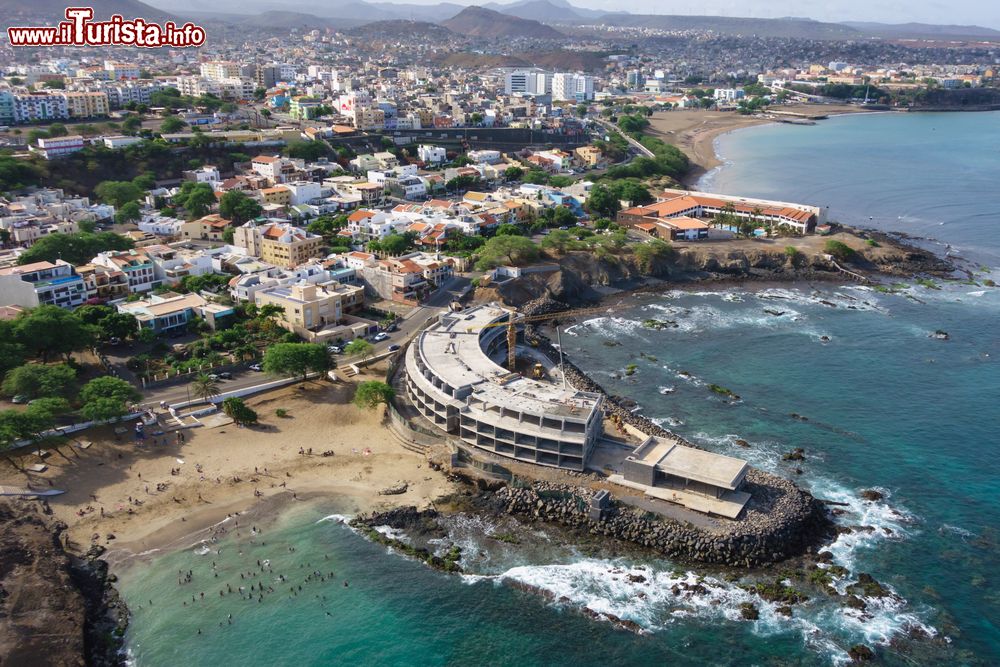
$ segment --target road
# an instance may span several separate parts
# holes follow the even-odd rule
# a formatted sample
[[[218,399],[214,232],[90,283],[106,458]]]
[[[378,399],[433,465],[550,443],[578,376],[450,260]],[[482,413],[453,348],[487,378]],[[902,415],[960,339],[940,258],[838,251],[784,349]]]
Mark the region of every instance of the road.
[[[413,309],[402,318],[396,331],[386,340],[374,344],[373,356],[387,352],[390,345],[397,344],[401,345],[412,337],[432,318],[448,307],[451,302],[461,296],[471,283],[470,276],[456,276],[447,284],[435,292],[426,303]],[[251,370],[250,362],[217,368],[212,372],[228,371],[232,373],[232,379],[219,381],[220,392],[226,393],[259,385],[275,378],[264,373]],[[192,378],[188,379],[155,386],[145,392],[146,403],[157,404],[162,401],[171,404],[195,399],[189,392]],[[360,356],[337,355],[335,359],[339,369],[364,360]],[[119,359],[112,358],[113,363]]]

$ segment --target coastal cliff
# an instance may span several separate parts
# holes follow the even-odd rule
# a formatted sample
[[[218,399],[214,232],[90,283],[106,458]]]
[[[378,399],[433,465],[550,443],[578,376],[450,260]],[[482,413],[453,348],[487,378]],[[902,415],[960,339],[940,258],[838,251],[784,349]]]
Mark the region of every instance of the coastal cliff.
[[[925,275],[948,278],[956,268],[932,253],[882,233],[866,231],[836,234],[833,238],[842,241],[855,251],[849,262],[835,262],[822,249],[824,240],[820,237],[810,237],[800,244],[803,248],[792,256],[783,240],[691,243],[675,247],[668,257],[650,266],[642,266],[633,253],[597,255],[589,252],[571,251],[553,258],[558,266],[556,271],[529,274],[487,290],[484,294],[485,300],[501,299],[509,304],[519,304],[537,298],[546,297],[571,303],[596,300],[602,296],[601,287],[634,289],[643,285],[649,278],[677,283],[696,283],[730,281],[818,281],[847,279],[837,264],[874,280],[880,277],[907,278]]]
[[[15,500],[0,502],[0,657],[0,665],[85,665],[107,667],[125,665],[124,657],[120,653],[128,611],[112,585],[114,578],[108,574],[107,564],[99,559],[100,553],[93,552],[78,558],[66,550],[64,542],[65,525],[46,515],[44,507],[33,501]]]

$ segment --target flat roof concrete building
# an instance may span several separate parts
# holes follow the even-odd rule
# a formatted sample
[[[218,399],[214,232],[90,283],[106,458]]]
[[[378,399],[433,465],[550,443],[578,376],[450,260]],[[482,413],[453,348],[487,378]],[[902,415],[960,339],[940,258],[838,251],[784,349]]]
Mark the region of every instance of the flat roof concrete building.
[[[442,314],[437,322],[419,335],[407,350],[405,361],[407,393],[420,412],[441,430],[459,437],[462,441],[490,452],[527,462],[582,471],[597,439],[602,434],[602,396],[531,379],[508,371],[490,358],[506,350],[505,326],[487,326],[506,321],[511,312],[493,305],[482,305],[463,312]]]
[[[628,487],[643,490],[647,496],[678,503],[698,511],[736,518],[751,495],[741,490],[749,465],[746,461],[693,448],[666,438],[650,436],[625,459],[621,475],[611,475],[608,480]]]

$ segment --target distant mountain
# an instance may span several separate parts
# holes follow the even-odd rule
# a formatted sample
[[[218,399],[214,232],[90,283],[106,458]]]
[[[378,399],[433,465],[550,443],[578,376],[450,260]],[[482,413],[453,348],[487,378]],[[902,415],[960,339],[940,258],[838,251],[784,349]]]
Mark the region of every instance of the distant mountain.
[[[270,10],[257,15],[245,17],[237,17],[239,24],[266,29],[308,28],[313,29],[329,27],[343,27],[336,20],[328,17],[320,17],[313,14],[280,10]]]
[[[864,37],[862,32],[847,25],[794,18],[774,19],[710,16],[668,15],[647,15],[609,14],[595,21],[606,25],[622,27],[641,27],[665,30],[687,30],[712,31],[726,35],[815,39],[856,39]]]
[[[575,6],[567,0],[520,0],[516,2],[502,4],[495,1],[481,6],[503,13],[529,19],[552,22],[575,22],[607,15],[609,12],[602,10],[593,10]]]
[[[27,17],[40,19],[51,25],[65,19],[65,10],[67,6],[83,6],[92,7],[97,18],[106,19],[115,14],[120,15],[127,19],[139,17],[159,22],[178,18],[173,15],[137,0],[94,0],[83,3],[73,3],[66,0],[0,0],[0,24],[4,27],[17,24],[14,17]]]
[[[1000,30],[973,25],[940,25],[920,23],[889,24],[872,22],[842,22],[842,24],[862,32],[875,36],[887,38],[956,39],[954,38],[981,39],[995,41],[1000,39]]]
[[[425,40],[442,40],[454,38],[456,34],[443,25],[428,22],[393,19],[368,23],[347,31],[348,35],[373,39],[407,38]]]
[[[552,2],[552,0],[525,0],[525,1],[507,5],[492,3],[481,6],[505,14],[531,20],[536,20],[542,22],[553,22],[578,20],[583,17],[570,5]]]
[[[380,19],[403,19],[415,21],[440,22],[452,17],[464,9],[465,5],[448,2],[442,2],[431,5],[383,2],[373,2],[368,4],[380,13]]]
[[[521,37],[543,39],[554,39],[563,37],[563,34],[551,27],[534,20],[524,19],[476,6],[471,6],[464,9],[452,18],[440,23],[455,33],[476,37],[494,38],[513,37]]]

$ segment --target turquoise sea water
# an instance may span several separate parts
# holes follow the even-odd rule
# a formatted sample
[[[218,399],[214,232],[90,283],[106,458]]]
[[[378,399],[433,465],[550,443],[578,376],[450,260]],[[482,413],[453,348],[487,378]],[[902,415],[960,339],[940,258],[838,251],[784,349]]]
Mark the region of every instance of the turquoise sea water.
[[[338,499],[313,499],[271,519],[241,517],[239,538],[231,521],[217,540],[139,559],[122,574],[123,590],[135,613],[127,642],[135,665],[587,665],[632,664],[814,665],[843,664],[850,645],[863,642],[876,648],[884,665],[1000,664],[1000,596],[997,585],[1000,514],[1000,334],[1000,290],[951,283],[940,290],[914,286],[898,294],[883,294],[859,287],[827,284],[681,291],[639,297],[603,316],[564,330],[563,343],[571,358],[612,392],[636,398],[644,414],[715,451],[749,458],[754,464],[795,478],[819,497],[843,503],[840,525],[864,527],[842,535],[831,546],[835,561],[855,575],[866,571],[891,589],[896,597],[870,603],[864,614],[844,609],[821,594],[798,606],[789,620],[745,592],[724,572],[686,568],[647,556],[578,549],[555,531],[460,516],[448,520],[449,536],[439,544],[460,543],[468,576],[445,576],[369,542],[337,522]],[[636,621],[647,633],[638,636],[581,613],[584,608]],[[739,604],[753,599],[761,607],[760,621],[740,621]],[[806,448],[801,475],[780,456],[794,447]],[[986,252],[998,242],[984,222],[966,222],[967,232],[979,228]],[[715,382],[742,396],[737,403],[726,402],[707,388]],[[678,327],[654,332],[641,324],[651,318],[676,322]],[[847,209],[856,198],[847,184],[832,194]],[[874,487],[886,495],[882,502],[861,501],[858,492]],[[487,536],[514,531],[523,543],[515,547]],[[673,586],[700,581],[707,592],[692,596]],[[835,119],[828,125],[779,129],[811,132],[853,119]],[[878,116],[857,121],[888,119],[910,122],[910,116]],[[949,341],[928,337],[938,329],[949,332]],[[623,374],[627,364],[638,365],[633,376]],[[643,574],[644,582],[629,581],[627,574]],[[529,584],[545,595],[518,589]],[[191,583],[177,582],[190,569]]]
[[[715,145],[725,165],[703,177],[698,186],[704,190],[829,206],[829,219],[937,239],[965,257],[997,267],[1000,261],[1000,111],[977,113],[891,113],[838,116],[808,127],[784,124],[758,126],[720,136]]]

